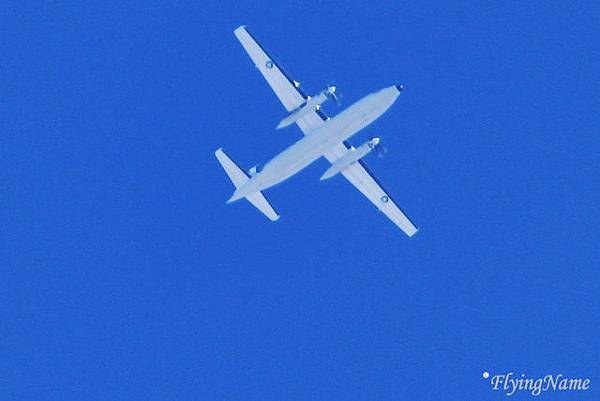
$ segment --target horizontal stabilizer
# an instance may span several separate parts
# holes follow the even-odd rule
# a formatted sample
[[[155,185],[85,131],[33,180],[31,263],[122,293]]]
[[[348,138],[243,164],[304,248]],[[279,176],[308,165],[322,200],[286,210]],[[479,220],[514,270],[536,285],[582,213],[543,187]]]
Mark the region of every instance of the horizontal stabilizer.
[[[245,184],[250,178],[243,170],[239,168],[231,158],[220,148],[215,151],[215,155],[223,168],[236,188],[239,188]],[[245,198],[273,222],[281,217],[276,213],[272,207],[261,192],[255,192],[245,197]]]
[[[280,216],[277,214],[261,192],[260,191],[252,194],[245,198],[258,209],[266,216],[272,221],[278,220]]]
[[[249,180],[249,178],[244,171],[239,168],[228,156],[220,147],[215,153],[215,155],[223,168],[236,188],[239,188]]]

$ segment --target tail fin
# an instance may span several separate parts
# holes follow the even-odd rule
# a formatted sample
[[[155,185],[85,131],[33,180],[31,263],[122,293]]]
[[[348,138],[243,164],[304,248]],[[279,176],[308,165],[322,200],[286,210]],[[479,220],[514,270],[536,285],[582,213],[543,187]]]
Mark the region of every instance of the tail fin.
[[[234,161],[229,158],[221,148],[220,148],[215,151],[215,155],[223,168],[236,188],[239,188],[245,184],[250,178],[245,172],[236,165]],[[260,191],[246,196],[246,199],[272,221],[278,220],[280,216],[274,211],[272,207]]]

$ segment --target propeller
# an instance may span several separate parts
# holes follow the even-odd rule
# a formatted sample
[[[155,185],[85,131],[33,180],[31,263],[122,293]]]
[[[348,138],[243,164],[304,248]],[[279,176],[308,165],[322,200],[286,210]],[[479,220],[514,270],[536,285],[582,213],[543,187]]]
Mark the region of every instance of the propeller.
[[[371,150],[376,150],[379,158],[382,158],[387,151],[387,148],[383,147],[381,144],[381,139],[378,137],[373,137],[368,143],[369,148],[371,148]]]
[[[336,94],[336,86],[332,84],[329,84],[327,88],[327,96],[333,99],[338,107],[340,107],[341,103],[340,99],[342,98],[341,94]]]
[[[377,155],[379,158],[383,158],[385,154],[386,152],[387,154],[387,148],[380,144],[378,144],[377,146],[376,144]]]

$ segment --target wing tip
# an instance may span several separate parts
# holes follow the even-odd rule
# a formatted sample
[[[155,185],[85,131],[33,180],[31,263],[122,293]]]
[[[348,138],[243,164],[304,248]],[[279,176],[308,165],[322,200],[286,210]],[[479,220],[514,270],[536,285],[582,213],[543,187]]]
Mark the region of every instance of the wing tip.
[[[232,32],[236,33],[243,30],[246,30],[246,26],[247,25],[243,24],[239,26]]]
[[[413,237],[419,230],[419,229],[415,227],[413,232],[412,230],[409,234],[407,231],[407,235],[410,237]]]

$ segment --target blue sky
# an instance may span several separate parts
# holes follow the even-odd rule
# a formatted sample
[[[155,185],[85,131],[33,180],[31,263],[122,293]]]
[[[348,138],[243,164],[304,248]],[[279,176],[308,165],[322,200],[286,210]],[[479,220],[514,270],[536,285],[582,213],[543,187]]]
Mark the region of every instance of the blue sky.
[[[598,398],[599,249],[600,141],[598,134],[599,7],[594,3],[542,2],[323,2],[211,2],[125,2],[56,4],[11,2],[1,6],[2,53],[0,223],[1,400],[111,399],[294,400],[495,400],[505,398],[482,379],[482,371],[523,373],[533,376],[555,373],[594,379],[589,394],[555,394],[552,399]],[[381,159],[369,154],[365,161],[421,231],[408,239],[342,178],[318,182],[327,165],[323,159],[265,194],[282,217],[273,224],[246,203],[224,204],[234,190],[212,153],[221,145],[244,169],[266,161],[301,137],[299,129],[273,130],[285,113],[231,32],[243,23],[310,95],[335,82],[346,106],[373,91],[400,82],[407,88],[386,115],[351,140],[354,145],[378,135],[389,152]],[[332,116],[340,110],[328,104],[325,110]]]

